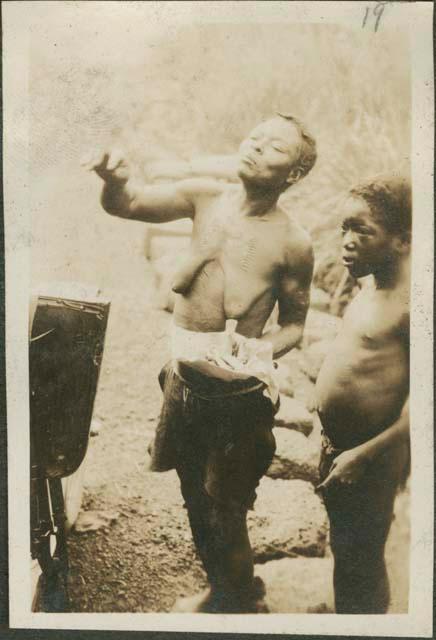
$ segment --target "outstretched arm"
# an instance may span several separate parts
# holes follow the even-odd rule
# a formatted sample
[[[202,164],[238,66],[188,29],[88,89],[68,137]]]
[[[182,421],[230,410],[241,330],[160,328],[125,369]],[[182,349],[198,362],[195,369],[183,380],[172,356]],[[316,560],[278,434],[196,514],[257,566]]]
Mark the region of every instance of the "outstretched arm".
[[[157,161],[147,166],[147,172],[151,180],[168,179],[176,179],[180,180],[192,177],[207,177],[232,181],[238,181],[237,173],[238,157],[231,155],[217,155],[213,156],[201,156],[195,157],[187,161],[171,161],[167,160]]]
[[[101,196],[101,203],[103,207],[109,214],[124,218],[146,222],[157,223],[167,222],[181,218],[193,218],[195,213],[195,206],[198,199],[210,193],[213,187],[210,180],[200,178],[180,181],[168,184],[144,185],[132,177],[130,167],[121,153],[104,153],[98,155],[88,163],[88,167],[96,172],[103,179],[104,184]]]
[[[260,338],[273,344],[273,358],[280,358],[298,344],[303,335],[304,325],[310,301],[310,286],[312,278],[314,261],[312,247],[308,244],[301,248],[298,257],[294,253],[284,268],[279,281],[278,305],[279,309],[278,323],[280,328],[277,332],[269,331]]]

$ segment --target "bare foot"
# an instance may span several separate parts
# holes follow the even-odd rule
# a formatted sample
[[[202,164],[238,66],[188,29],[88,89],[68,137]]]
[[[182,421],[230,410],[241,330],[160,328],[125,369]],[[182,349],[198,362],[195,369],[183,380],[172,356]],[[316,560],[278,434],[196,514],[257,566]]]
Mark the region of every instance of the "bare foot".
[[[209,589],[190,597],[186,597],[178,598],[170,612],[179,613],[207,613],[216,612],[216,609],[213,608],[214,600]]]
[[[268,613],[268,608],[264,601],[265,590],[263,582],[259,577],[254,577],[253,592],[251,598],[237,598],[229,594],[214,594],[209,589],[190,597],[186,597],[177,599],[172,609],[173,613]]]

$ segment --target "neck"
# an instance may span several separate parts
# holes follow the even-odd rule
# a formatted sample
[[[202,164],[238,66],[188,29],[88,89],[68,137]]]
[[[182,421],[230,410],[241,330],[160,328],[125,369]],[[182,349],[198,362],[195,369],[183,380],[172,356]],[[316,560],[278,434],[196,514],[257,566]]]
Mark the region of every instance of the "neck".
[[[253,217],[259,217],[268,213],[276,204],[281,193],[276,189],[268,189],[262,186],[254,185],[243,183],[240,193],[241,207],[241,211],[244,216]]]
[[[377,289],[394,289],[401,283],[408,281],[410,274],[410,255],[400,257],[396,260],[393,260],[385,263],[380,271],[374,273],[375,284]]]

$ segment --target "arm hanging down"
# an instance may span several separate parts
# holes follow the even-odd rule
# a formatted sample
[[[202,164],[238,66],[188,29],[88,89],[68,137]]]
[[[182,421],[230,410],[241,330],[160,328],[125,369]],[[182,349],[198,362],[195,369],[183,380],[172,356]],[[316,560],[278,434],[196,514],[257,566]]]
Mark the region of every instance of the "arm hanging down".
[[[310,301],[310,287],[312,278],[314,261],[312,246],[308,243],[300,248],[298,256],[294,249],[284,268],[279,281],[278,304],[279,312],[278,323],[280,327],[279,331],[269,331],[262,335],[261,339],[272,343],[274,359],[279,358],[295,347],[302,338],[305,321]]]
[[[366,472],[369,464],[401,442],[408,443],[410,436],[409,419],[409,398],[407,398],[399,417],[391,426],[371,439],[356,447],[345,451],[338,456],[334,461],[331,469],[326,479],[315,489],[322,492],[328,490],[331,486],[339,483],[352,484],[359,482],[362,477]]]

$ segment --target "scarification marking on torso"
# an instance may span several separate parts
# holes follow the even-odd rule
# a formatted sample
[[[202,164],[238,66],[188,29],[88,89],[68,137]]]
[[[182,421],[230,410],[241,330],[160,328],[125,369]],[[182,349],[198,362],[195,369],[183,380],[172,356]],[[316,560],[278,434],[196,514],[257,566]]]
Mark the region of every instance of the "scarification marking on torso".
[[[251,227],[258,222],[240,220],[233,203],[224,203],[222,199],[220,203],[206,218],[199,220],[198,231],[193,241],[192,249],[198,256],[198,264],[202,263],[195,277],[198,285],[194,287],[197,294],[209,298],[209,286],[216,294],[222,283],[221,304],[239,314],[262,296],[276,266],[275,264],[279,252],[275,246],[273,262],[271,259],[271,243],[268,236],[277,225],[268,228],[267,238],[261,229]],[[284,236],[280,232],[280,240]],[[243,280],[238,279],[243,275]]]

